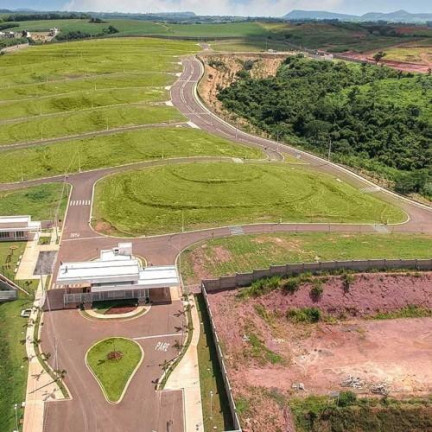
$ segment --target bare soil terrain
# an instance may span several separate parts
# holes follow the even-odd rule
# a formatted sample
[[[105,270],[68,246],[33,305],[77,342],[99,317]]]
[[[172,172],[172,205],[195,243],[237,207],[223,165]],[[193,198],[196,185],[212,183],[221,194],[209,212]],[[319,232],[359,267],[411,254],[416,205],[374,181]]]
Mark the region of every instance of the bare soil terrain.
[[[432,273],[418,275],[397,274],[392,275],[376,274],[358,275],[350,285],[349,293],[344,290],[342,279],[338,277],[331,277],[323,285],[323,294],[319,300],[313,300],[310,294],[311,284],[305,283],[293,295],[277,290],[257,298],[242,299],[238,297],[239,291],[226,291],[208,295],[215,323],[225,354],[231,382],[236,400],[248,406],[246,414],[242,414],[243,425],[254,431],[264,431],[285,430],[290,421],[286,410],[281,409],[275,394],[287,398],[329,394],[334,391],[354,390],[360,396],[373,397],[372,390],[375,385],[385,385],[393,399],[429,395],[432,391],[432,318],[409,318],[378,320],[370,318],[378,313],[393,312],[413,304],[428,309],[432,306]],[[288,310],[306,307],[318,307],[325,316],[316,324],[294,323],[285,316]],[[361,385],[346,388],[343,382],[351,376]],[[304,390],[293,389],[300,383],[304,385]]]
[[[422,56],[422,63],[407,62],[390,60],[385,58],[380,61],[380,64],[384,65],[393,69],[399,70],[404,72],[423,73],[428,73],[430,68],[432,67],[432,63],[428,60],[426,56]],[[351,59],[365,61],[365,62],[374,63],[373,55],[377,52],[375,51],[367,53],[349,52],[343,53],[343,57],[347,59]]]
[[[258,53],[254,54],[203,54],[199,57],[205,65],[205,72],[198,88],[200,95],[208,106],[215,112],[226,116],[228,113],[224,110],[220,101],[218,100],[217,95],[220,90],[230,86],[237,78],[236,74],[245,68],[246,63],[253,64],[250,73],[252,78],[264,78],[275,75],[280,65],[291,53],[277,54],[269,54]]]

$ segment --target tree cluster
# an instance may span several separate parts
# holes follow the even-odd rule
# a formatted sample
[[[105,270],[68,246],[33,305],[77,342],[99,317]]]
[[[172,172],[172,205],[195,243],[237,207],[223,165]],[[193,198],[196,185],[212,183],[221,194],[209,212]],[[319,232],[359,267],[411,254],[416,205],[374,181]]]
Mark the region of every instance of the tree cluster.
[[[336,160],[385,175],[396,183],[396,189],[404,193],[416,192],[432,196],[432,120],[421,114],[431,99],[428,88],[432,88],[432,80],[426,76],[420,79],[411,74],[407,74],[387,68],[364,64],[360,65],[326,61],[312,61],[300,55],[287,58],[274,77],[253,80],[247,70],[243,70],[236,82],[220,92],[218,96],[226,108],[247,119],[253,124],[277,139],[295,140],[308,149],[327,155],[330,148],[333,156]],[[406,80],[422,89],[423,100],[415,104],[382,97],[379,92],[381,82]]]

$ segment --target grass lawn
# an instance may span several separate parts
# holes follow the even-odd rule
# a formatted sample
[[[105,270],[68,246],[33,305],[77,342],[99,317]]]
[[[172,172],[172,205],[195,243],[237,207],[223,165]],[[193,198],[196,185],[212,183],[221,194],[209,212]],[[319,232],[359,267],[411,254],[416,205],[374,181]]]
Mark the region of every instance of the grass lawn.
[[[86,360],[88,365],[97,377],[104,390],[105,394],[109,401],[116,402],[120,399],[129,379],[135,372],[143,357],[142,351],[139,345],[135,342],[131,340],[122,338],[110,338],[97,343],[87,352]],[[117,359],[109,359],[108,355],[114,352],[121,352],[121,358]]]
[[[325,175],[310,172],[302,167],[288,166],[284,164],[236,164],[222,162],[218,163],[202,163],[157,167],[138,172],[122,174],[104,179],[97,184],[95,191],[95,226],[107,225],[110,232],[134,235],[164,233],[181,231],[183,225],[186,230],[225,225],[267,222],[343,222],[392,223],[404,221],[406,217],[403,212],[369,195],[364,194],[350,186]]]
[[[0,152],[0,162],[2,166],[0,173],[0,182],[9,182],[32,179],[60,174],[76,172],[80,169],[84,171],[103,167],[107,167],[149,160],[178,157],[195,156],[223,156],[252,159],[264,157],[260,150],[232,143],[224,139],[196,129],[188,128],[153,128],[135,131],[118,133],[111,135],[94,137],[23,149]]]
[[[423,235],[401,234],[378,235],[370,234],[302,233],[295,234],[289,233],[276,233],[272,234],[250,235],[216,239],[191,247],[185,250],[182,256],[182,274],[186,284],[198,283],[203,278],[216,277],[243,272],[248,272],[254,269],[265,269],[272,265],[279,265],[298,262],[312,262],[316,260],[385,259],[429,259],[431,255],[432,243],[432,236]]]
[[[45,114],[60,114],[65,112],[89,110],[104,107],[122,105],[132,103],[142,103],[169,100],[169,96],[164,88],[160,88],[131,86],[131,87],[116,89],[91,89],[82,91],[70,92],[49,97],[44,97],[20,100],[16,101],[5,101],[0,104],[0,120],[5,120],[23,118],[29,118]]]
[[[199,369],[201,392],[201,398],[203,410],[204,430],[209,432],[214,430],[221,431],[233,430],[232,420],[221,372],[217,358],[216,347],[213,340],[210,321],[206,310],[203,296],[201,294],[196,296],[196,300],[200,321],[202,322],[199,342],[197,348],[198,353]],[[210,393],[213,392],[213,401]]]
[[[0,191],[0,215],[31,215],[34,220],[53,220],[60,201],[59,214],[59,218],[62,219],[66,209],[69,192],[69,187],[67,184],[63,191],[63,184],[59,183],[49,183],[28,188],[11,191]]]
[[[66,136],[95,131],[100,131],[124,127],[149,124],[169,122],[179,122],[187,120],[176,108],[168,106],[130,105],[129,106],[113,107],[104,107],[96,109],[56,115],[39,118],[23,120],[11,123],[0,125],[0,145],[11,144],[17,142],[32,141]]]
[[[149,101],[162,99],[167,100],[168,96],[164,88],[175,80],[175,76],[161,71],[146,71],[110,73],[108,68],[106,73],[88,76],[71,77],[65,76],[58,80],[22,85],[15,85],[2,88],[1,95],[2,107],[11,104],[25,100],[29,106],[28,110],[34,109],[39,113],[39,107],[42,103],[63,108],[75,108],[77,98],[81,107],[83,101],[79,99],[83,95],[87,96],[84,102],[86,107],[97,106],[97,98],[106,97],[103,92],[109,93],[131,89],[142,96],[145,100]],[[40,101],[47,98],[49,102]],[[3,117],[8,114],[2,112]]]
[[[21,310],[32,305],[32,299],[29,297],[20,296],[16,301],[0,304],[0,431],[11,431],[15,429],[15,415],[14,404],[16,403],[20,406],[25,400],[25,391],[27,380],[27,375],[28,365],[25,359],[26,354],[25,347],[20,341],[25,339],[26,324],[27,320],[23,319],[20,315]],[[18,409],[19,420],[23,414],[22,410]],[[3,255],[3,251],[2,244],[0,244],[0,254]]]
[[[50,83],[67,79],[89,78],[97,75],[118,73],[129,74],[156,73],[181,72],[181,67],[175,60],[174,56],[196,52],[198,48],[193,42],[130,38],[121,38],[117,39],[103,39],[37,46],[11,54],[3,55],[0,62],[0,88],[4,88],[34,84]]]
[[[0,64],[0,146],[19,142],[34,141],[84,133],[146,124],[185,121],[184,116],[173,107],[149,103],[168,100],[168,91],[164,88],[176,80],[175,74],[183,70],[176,57],[196,52],[198,48],[193,42],[130,38],[83,41],[37,46],[1,57]]]

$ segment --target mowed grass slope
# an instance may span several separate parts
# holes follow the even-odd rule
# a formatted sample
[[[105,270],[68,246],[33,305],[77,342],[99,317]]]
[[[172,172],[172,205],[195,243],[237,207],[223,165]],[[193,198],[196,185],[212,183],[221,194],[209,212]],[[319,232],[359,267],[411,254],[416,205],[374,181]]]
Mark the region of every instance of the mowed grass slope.
[[[153,102],[162,102],[168,99],[167,85],[172,84],[181,68],[176,56],[197,51],[193,43],[180,41],[159,41],[151,39],[125,38],[87,41],[32,47],[26,50],[3,56],[0,60],[0,145],[28,142],[98,131],[157,123],[177,122],[186,120],[175,108]]]
[[[273,265],[283,265],[288,263],[341,260],[362,259],[430,259],[432,244],[432,237],[427,235],[397,234],[386,235],[364,234],[308,233],[274,233],[213,239],[201,244],[193,246],[185,250],[181,258],[183,276],[186,284],[198,283],[203,278],[219,277],[240,272],[249,272],[255,269],[265,269]]]
[[[5,145],[23,142],[55,138],[91,132],[107,131],[111,129],[125,128],[140,125],[179,122],[187,120],[178,110],[173,107],[165,106],[134,106],[129,105],[127,106],[96,109],[34,119],[4,124],[0,125],[0,145]]]
[[[302,168],[294,168],[279,164],[234,164],[222,163],[202,163],[157,167],[107,178],[97,184],[94,216],[96,228],[108,232],[134,235],[179,232],[183,226],[187,230],[225,225],[267,222],[340,222],[394,223],[406,220],[406,215],[401,211],[371,196],[364,194],[350,186],[325,175],[310,172]]]
[[[251,159],[264,157],[260,150],[234,144],[222,138],[208,134],[200,130],[189,128],[171,128],[153,128],[135,131],[118,133],[110,135],[66,141],[54,144],[37,146],[18,150],[9,150],[0,152],[0,162],[2,166],[0,173],[0,182],[12,182],[76,172],[80,170],[87,170],[133,163],[144,161],[179,157],[200,156],[233,157]]]
[[[15,215],[31,215],[34,220],[53,220],[57,211],[60,219],[62,219],[66,209],[70,186],[59,183],[48,183],[32,187],[9,191],[0,191],[0,216]]]

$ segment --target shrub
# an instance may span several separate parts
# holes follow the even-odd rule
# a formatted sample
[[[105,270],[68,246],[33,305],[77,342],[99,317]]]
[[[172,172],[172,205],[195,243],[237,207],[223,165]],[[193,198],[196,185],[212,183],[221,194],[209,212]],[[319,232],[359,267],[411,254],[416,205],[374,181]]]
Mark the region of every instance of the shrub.
[[[287,311],[286,316],[289,320],[295,323],[316,323],[320,321],[321,317],[321,312],[318,308],[312,307],[313,308],[292,309]]]
[[[313,281],[313,285],[310,291],[310,294],[313,300],[316,301],[320,299],[323,293],[322,281],[320,279],[316,279]]]
[[[351,286],[355,279],[355,278],[352,274],[344,273],[342,276],[343,288],[346,293],[349,292]]]
[[[299,289],[300,281],[298,278],[291,278],[287,280],[282,284],[282,286],[283,290],[292,294],[298,290]]]
[[[341,407],[347,407],[355,404],[357,399],[357,395],[351,391],[345,391],[340,393],[339,397],[338,404]]]

